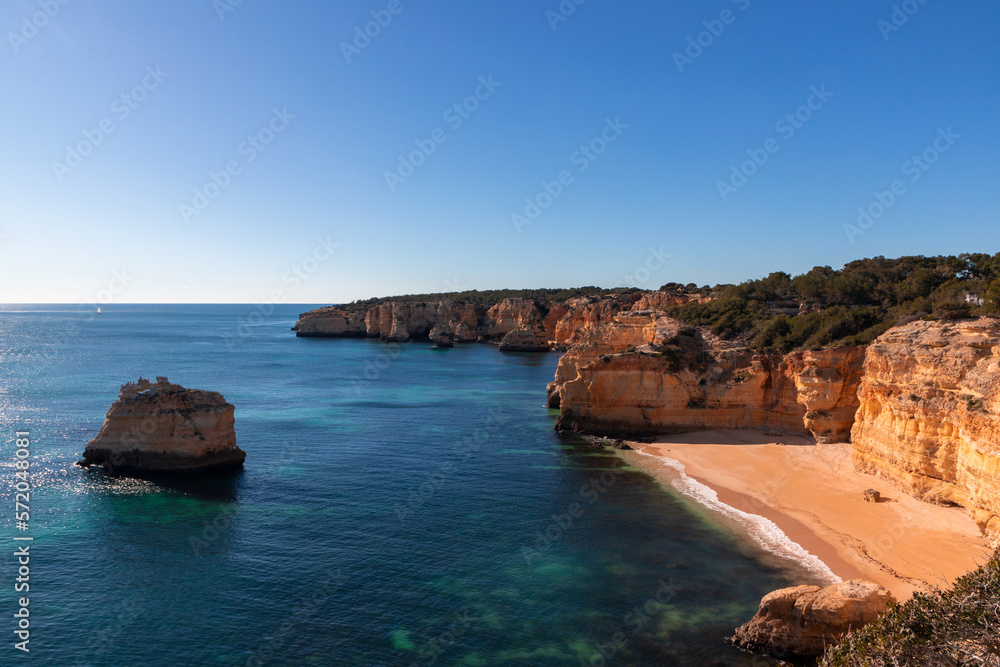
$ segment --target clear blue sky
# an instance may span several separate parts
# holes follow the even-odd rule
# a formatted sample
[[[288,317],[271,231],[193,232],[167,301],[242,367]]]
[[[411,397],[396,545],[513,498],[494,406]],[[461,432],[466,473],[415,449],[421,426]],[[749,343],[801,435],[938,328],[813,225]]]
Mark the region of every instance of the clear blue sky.
[[[391,294],[475,289],[624,284],[655,288],[668,281],[707,283],[738,281],[781,269],[793,273],[862,257],[999,251],[1000,6],[990,1],[907,0],[912,15],[896,14],[890,0],[684,2],[586,0],[563,18],[558,0],[409,0],[341,1],[207,0],[139,1],[9,0],[0,8],[2,107],[0,137],[0,302],[83,302],[109,290],[116,302],[336,302]],[[844,228],[897,179],[903,193],[850,243]],[[511,222],[565,170],[563,189],[529,226]],[[402,182],[387,183],[386,174],[428,138],[436,150]],[[749,158],[747,150],[768,160],[724,201],[718,184]],[[194,193],[231,162],[235,173],[198,214]],[[374,15],[388,24],[344,54]],[[447,111],[479,88],[466,119]],[[927,149],[936,161],[916,170],[906,162]],[[797,128],[775,124],[796,111],[809,118]],[[576,153],[593,139],[601,155]],[[327,252],[316,239],[339,244],[327,260]],[[823,85],[832,98],[809,97]],[[83,142],[84,157],[66,156]]]

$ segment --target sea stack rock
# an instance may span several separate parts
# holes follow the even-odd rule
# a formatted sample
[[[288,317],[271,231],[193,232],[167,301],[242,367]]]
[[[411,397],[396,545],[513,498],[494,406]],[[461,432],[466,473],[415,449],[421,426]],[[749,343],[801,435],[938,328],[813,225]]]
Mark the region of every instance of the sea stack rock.
[[[122,385],[118,399],[111,405],[99,434],[85,447],[84,458],[78,463],[83,466],[98,465],[113,473],[190,473],[242,467],[246,454],[236,444],[234,424],[234,406],[226,401],[220,393],[186,388],[169,382],[166,377],[158,377],[155,382],[140,378],[137,382]]]
[[[499,346],[500,351],[525,352],[546,352],[550,350],[549,338],[545,328],[539,321],[531,325],[525,325],[517,327],[504,336]]]
[[[447,327],[439,324],[432,328],[429,333],[429,337],[436,347],[443,348],[448,348],[453,347],[453,337]]]
[[[752,620],[736,630],[733,642],[742,648],[779,657],[804,658],[820,656],[828,645],[834,643],[850,631],[860,629],[897,602],[892,594],[884,588],[874,583],[861,580],[851,580],[822,589],[816,586],[801,586],[776,590],[763,598],[758,611]]]

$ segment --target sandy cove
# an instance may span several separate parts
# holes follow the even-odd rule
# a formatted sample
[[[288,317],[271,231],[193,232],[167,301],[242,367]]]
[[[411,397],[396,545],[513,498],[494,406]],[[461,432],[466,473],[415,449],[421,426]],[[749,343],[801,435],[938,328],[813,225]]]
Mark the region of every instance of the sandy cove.
[[[838,576],[844,579],[865,578],[885,586],[903,601],[915,591],[943,585],[986,561],[990,552],[972,519],[963,508],[930,505],[906,495],[876,477],[853,470],[850,443],[816,445],[811,438],[742,430],[719,430],[660,437],[651,444],[629,443],[637,452],[621,452],[626,461],[669,483],[674,472],[655,457],[667,457],[682,464],[688,476],[715,490],[722,502],[743,511],[769,518],[792,540],[824,562]],[[882,502],[864,502],[863,493],[868,487],[881,491]]]

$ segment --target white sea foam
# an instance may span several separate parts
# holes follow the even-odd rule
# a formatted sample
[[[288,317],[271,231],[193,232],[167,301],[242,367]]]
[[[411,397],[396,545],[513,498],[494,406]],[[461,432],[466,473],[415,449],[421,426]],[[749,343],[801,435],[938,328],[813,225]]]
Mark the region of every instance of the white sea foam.
[[[655,458],[678,473],[678,478],[672,481],[675,488],[686,496],[715,512],[735,521],[745,528],[750,537],[765,550],[780,557],[794,561],[819,577],[833,583],[843,581],[824,562],[788,537],[775,523],[763,516],[742,511],[724,503],[720,500],[716,491],[688,476],[683,464],[671,458],[647,453],[637,449],[638,454]]]

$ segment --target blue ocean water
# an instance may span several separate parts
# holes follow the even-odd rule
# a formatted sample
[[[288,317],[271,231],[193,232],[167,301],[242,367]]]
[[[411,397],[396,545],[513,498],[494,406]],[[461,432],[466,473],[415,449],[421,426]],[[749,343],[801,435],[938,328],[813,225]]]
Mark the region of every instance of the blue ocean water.
[[[761,596],[802,574],[780,568],[720,526],[690,501],[578,438],[553,431],[555,412],[544,408],[544,391],[558,361],[558,354],[505,354],[476,343],[438,351],[423,343],[391,345],[369,340],[299,339],[289,329],[305,306],[276,306],[271,313],[254,306],[108,305],[99,317],[83,307],[0,306],[0,472],[4,492],[0,539],[0,663],[14,664],[16,597],[30,596],[30,659],[45,665],[762,665],[730,647],[725,637],[754,613]],[[123,383],[142,376],[220,392],[236,407],[237,440],[248,455],[244,472],[199,483],[115,479],[74,466]],[[15,430],[32,433],[30,529],[19,532],[14,524]],[[14,593],[16,536],[30,536],[30,593]]]

